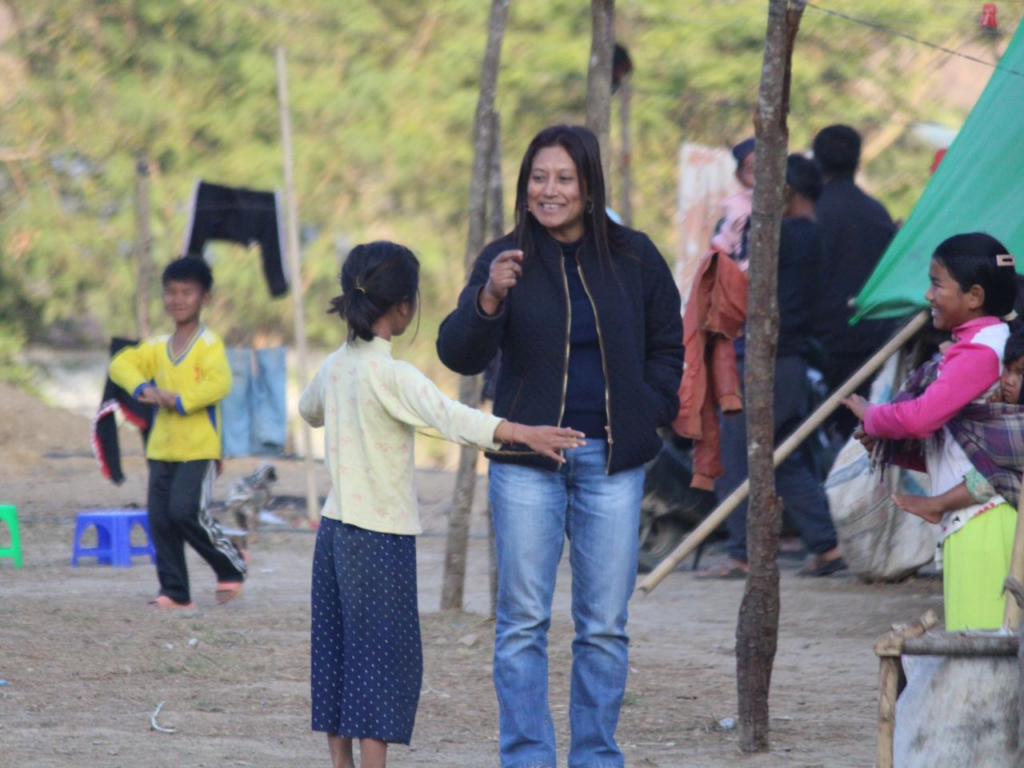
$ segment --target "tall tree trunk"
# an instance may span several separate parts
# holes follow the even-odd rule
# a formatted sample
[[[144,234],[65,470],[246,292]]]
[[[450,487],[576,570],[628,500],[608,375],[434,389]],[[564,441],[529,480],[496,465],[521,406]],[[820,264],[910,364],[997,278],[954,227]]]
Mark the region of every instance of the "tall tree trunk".
[[[145,156],[139,155],[136,162],[136,171],[134,197],[134,212],[136,236],[135,254],[137,279],[135,302],[137,331],[139,338],[145,339],[151,335],[150,311],[150,287],[152,279],[152,241],[150,220],[149,165]]]
[[[504,214],[502,160],[501,125],[500,113],[494,112],[491,150],[490,155],[488,203],[487,217],[488,223],[488,240],[495,240],[504,235]],[[496,544],[491,508],[488,503],[486,516],[487,520],[488,537],[490,613],[492,617],[496,616],[498,578]]]
[[[779,573],[775,559],[781,522],[781,504],[776,495],[773,464],[774,430],[773,407],[775,357],[778,327],[777,284],[778,252],[788,136],[787,120],[792,49],[805,0],[770,0],[763,66],[755,128],[757,158],[750,238],[750,284],[747,335],[745,391],[751,495],[747,526],[748,575],[737,627],[737,679],[739,706],[740,746],[745,753],[769,750],[769,694],[772,669],[777,645],[779,610]]]
[[[606,186],[606,193],[610,198],[609,177],[611,152],[610,141],[610,112],[613,56],[615,39],[614,30],[614,0],[592,0],[592,45],[588,68],[586,107],[586,125],[597,137],[600,143],[603,170]]]
[[[494,120],[493,115],[501,48],[509,0],[492,0],[487,41],[482,67],[480,89],[474,124],[472,173],[470,186],[469,219],[465,263],[467,278],[478,254],[484,246],[489,168]],[[463,602],[470,516],[475,488],[477,455],[476,448],[462,447],[449,523],[441,601],[441,610],[460,610]],[[479,377],[461,377],[459,391],[460,402],[472,406],[479,403]]]
[[[632,92],[631,85],[631,79],[627,76],[621,82],[618,93],[619,97],[620,149],[618,158],[620,194],[615,207],[625,226],[632,227],[632,186],[633,182],[631,168],[631,133],[630,129]]]

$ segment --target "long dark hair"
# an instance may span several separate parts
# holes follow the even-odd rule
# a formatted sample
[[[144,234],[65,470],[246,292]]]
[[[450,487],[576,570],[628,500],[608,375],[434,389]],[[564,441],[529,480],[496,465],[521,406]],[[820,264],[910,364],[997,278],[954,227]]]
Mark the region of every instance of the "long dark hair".
[[[1008,254],[1007,248],[993,236],[980,232],[954,235],[941,243],[934,252],[933,259],[945,268],[965,293],[975,284],[984,289],[985,297],[983,309],[986,314],[1002,318],[1013,311],[1018,294],[1016,274],[1012,259],[1001,260],[996,257]]]
[[[601,262],[611,263],[612,242],[617,239],[617,227],[607,216],[605,187],[598,140],[590,130],[582,126],[554,125],[539,132],[530,143],[522,160],[516,188],[515,219],[514,235],[519,249],[524,252],[524,257],[528,258],[536,252],[537,223],[528,209],[527,189],[535,155],[544,148],[560,146],[567,152],[575,165],[581,196],[586,202],[584,209],[584,242],[596,252]]]
[[[336,313],[348,324],[348,341],[358,338],[369,341],[375,337],[371,326],[392,307],[403,302],[416,302],[418,294],[419,262],[411,250],[404,246],[388,241],[377,241],[356,246],[349,254],[340,271],[340,283],[343,294],[331,299],[329,313]]]

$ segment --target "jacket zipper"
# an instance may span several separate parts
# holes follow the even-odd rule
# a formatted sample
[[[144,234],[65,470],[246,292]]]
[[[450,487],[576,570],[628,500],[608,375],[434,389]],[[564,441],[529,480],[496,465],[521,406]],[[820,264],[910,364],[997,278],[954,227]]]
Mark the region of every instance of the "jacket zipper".
[[[577,268],[586,294],[594,312],[602,364],[605,382],[605,399],[606,409],[608,453],[606,465],[606,474],[609,474],[613,448],[612,421],[611,416],[609,383],[605,349],[598,311],[586,281],[581,261],[578,256],[577,250]]]
[[[559,259],[563,280],[563,284],[566,302],[566,322],[564,366],[563,385],[559,415],[557,424],[561,427],[566,404],[566,400],[568,379],[568,366],[571,346],[570,343],[571,321],[571,299],[565,266],[564,261],[564,257]]]

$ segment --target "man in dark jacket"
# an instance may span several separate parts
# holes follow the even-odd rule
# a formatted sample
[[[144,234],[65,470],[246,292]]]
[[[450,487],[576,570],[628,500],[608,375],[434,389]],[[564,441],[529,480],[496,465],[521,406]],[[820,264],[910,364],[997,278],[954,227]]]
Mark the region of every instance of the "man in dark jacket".
[[[813,334],[824,348],[826,357],[825,374],[830,390],[834,390],[859,368],[888,338],[893,329],[892,321],[861,321],[853,326],[848,325],[853,312],[851,301],[859,292],[874,269],[895,233],[896,227],[884,206],[861,190],[854,180],[860,157],[861,137],[855,129],[842,125],[833,125],[820,130],[813,142],[814,158],[822,172],[825,186],[815,210],[822,239],[824,264],[814,312]],[[837,415],[833,428],[845,441],[856,425],[856,419],[846,412]]]

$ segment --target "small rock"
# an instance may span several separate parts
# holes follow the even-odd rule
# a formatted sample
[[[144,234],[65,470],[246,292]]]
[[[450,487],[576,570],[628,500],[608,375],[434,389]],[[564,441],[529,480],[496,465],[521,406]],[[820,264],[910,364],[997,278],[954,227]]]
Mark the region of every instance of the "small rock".
[[[198,643],[199,642],[197,638],[192,638],[188,640],[188,645],[193,647],[197,645]]]
[[[724,730],[731,730],[735,728],[736,724],[734,717],[728,717],[719,721],[719,727]]]
[[[174,646],[172,643],[166,643],[166,649],[171,650],[175,647]]]
[[[464,646],[468,648],[472,648],[477,644],[479,639],[479,635],[475,633],[471,633],[459,638],[458,642]]]

